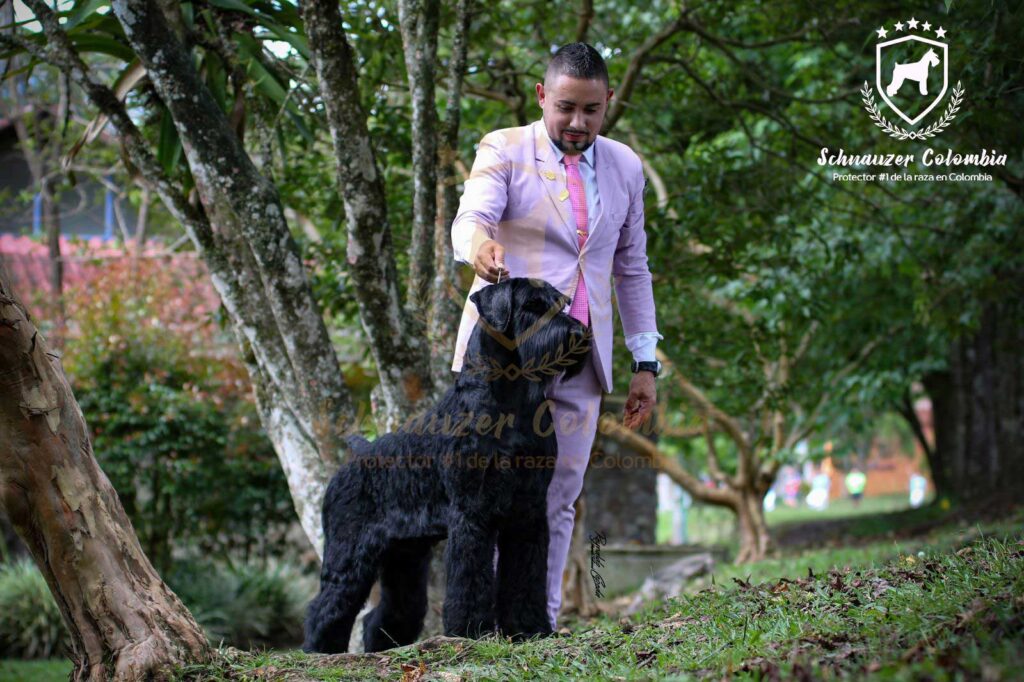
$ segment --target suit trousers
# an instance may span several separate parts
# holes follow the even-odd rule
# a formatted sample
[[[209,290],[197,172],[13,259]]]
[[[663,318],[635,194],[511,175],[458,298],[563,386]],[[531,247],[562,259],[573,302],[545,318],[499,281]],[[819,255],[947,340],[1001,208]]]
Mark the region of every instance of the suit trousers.
[[[574,504],[581,491],[596,433],[602,395],[603,391],[597,375],[598,371],[591,352],[587,357],[586,365],[578,375],[567,381],[556,380],[547,391],[546,398],[552,402],[552,413],[558,450],[554,474],[547,493],[547,513],[550,537],[549,543],[547,581],[548,611],[553,629],[561,606],[563,574],[571,543],[575,518]]]

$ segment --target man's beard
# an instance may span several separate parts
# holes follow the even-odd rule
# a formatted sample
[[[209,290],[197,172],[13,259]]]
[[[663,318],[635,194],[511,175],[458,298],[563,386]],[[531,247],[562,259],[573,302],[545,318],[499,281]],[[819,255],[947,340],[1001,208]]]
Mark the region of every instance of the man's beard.
[[[564,153],[568,153],[572,152],[577,153],[583,153],[595,142],[587,136],[585,139],[577,142],[569,141],[564,140],[560,137],[554,141],[555,146]]]

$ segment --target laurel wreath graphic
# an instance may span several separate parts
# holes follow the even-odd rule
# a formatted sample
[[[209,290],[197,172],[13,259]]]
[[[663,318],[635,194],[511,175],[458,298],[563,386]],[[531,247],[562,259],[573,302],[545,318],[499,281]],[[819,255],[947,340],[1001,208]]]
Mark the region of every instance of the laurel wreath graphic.
[[[944,130],[955,117],[962,103],[964,92],[961,81],[958,81],[952,92],[952,96],[944,114],[940,119],[921,131],[909,131],[891,123],[883,116],[874,101],[874,92],[870,87],[869,82],[865,80],[861,95],[866,109],[877,126],[890,136],[899,140],[912,139],[928,139],[935,136]]]
[[[513,382],[521,376],[531,382],[538,382],[545,376],[555,376],[577,360],[577,356],[587,349],[591,341],[589,334],[582,337],[571,336],[567,350],[560,344],[554,354],[546,353],[539,359],[531,358],[522,367],[512,364],[504,367],[493,358],[480,356],[466,357],[463,371],[471,373],[480,373],[485,375],[485,381],[492,381],[504,377]]]

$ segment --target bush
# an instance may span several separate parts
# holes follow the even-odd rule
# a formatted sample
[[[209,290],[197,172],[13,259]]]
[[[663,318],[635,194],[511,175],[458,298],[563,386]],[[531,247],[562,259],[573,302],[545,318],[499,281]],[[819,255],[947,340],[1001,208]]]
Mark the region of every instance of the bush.
[[[65,649],[69,644],[69,637],[58,607],[43,576],[30,560],[21,560],[10,564],[0,565],[0,658],[50,658],[63,655]]]
[[[97,460],[118,493],[146,554],[160,573],[169,570],[177,550],[196,548],[206,554],[267,555],[283,550],[285,535],[295,517],[286,481],[271,444],[261,430],[246,374],[232,339],[215,322],[216,299],[205,278],[188,271],[188,262],[162,263],[149,258],[132,266],[128,260],[110,260],[90,275],[91,279],[68,291],[69,337],[64,362],[91,434]]]
[[[165,580],[186,605],[214,644],[222,643],[242,649],[261,647],[272,648],[289,648],[302,642],[304,609],[316,590],[315,580],[301,574],[297,568],[286,564],[271,565],[267,569],[248,564],[235,567],[204,561],[177,562]]]

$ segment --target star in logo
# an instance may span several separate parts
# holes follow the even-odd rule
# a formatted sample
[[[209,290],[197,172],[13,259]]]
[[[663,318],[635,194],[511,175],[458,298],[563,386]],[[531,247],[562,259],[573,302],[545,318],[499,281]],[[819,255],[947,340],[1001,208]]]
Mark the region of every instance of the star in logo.
[[[898,31],[902,31],[905,25],[901,22],[899,22],[895,24],[895,29]]]
[[[926,21],[926,22],[922,24],[922,29],[926,31],[932,30],[931,29],[931,25],[930,23]]]
[[[907,26],[911,29],[916,29],[918,24],[918,21],[914,18],[913,17],[907,22]]]
[[[942,38],[944,37],[946,32],[944,28],[940,26],[940,27],[935,33],[937,38]]]
[[[883,27],[879,28],[876,32],[877,33],[879,38],[884,38],[887,36],[887,32]]]

